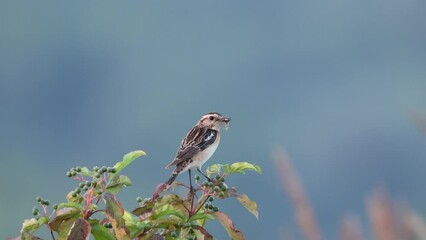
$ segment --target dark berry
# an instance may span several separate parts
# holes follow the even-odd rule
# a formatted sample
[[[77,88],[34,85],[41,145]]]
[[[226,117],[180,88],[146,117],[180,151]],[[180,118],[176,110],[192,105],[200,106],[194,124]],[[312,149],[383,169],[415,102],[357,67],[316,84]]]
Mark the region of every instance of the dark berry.
[[[101,174],[100,173],[96,173],[95,178],[100,178],[101,176]]]
[[[76,172],[81,172],[81,167],[77,166],[75,169]]]
[[[222,198],[226,195],[222,192],[221,192],[217,195],[221,198]]]
[[[72,197],[77,197],[78,193],[77,192],[73,192],[72,195]]]
[[[77,174],[77,172],[75,171],[71,171],[71,175],[74,176],[78,175]]]
[[[218,210],[218,207],[216,206],[214,206],[212,210],[215,212],[219,211]]]
[[[111,173],[116,173],[117,171],[117,169],[113,167],[111,170]]]
[[[112,171],[112,167],[107,167],[107,172],[111,173]]]
[[[216,175],[215,177],[218,181],[221,177],[220,175]]]
[[[82,182],[80,182],[79,185],[80,188],[82,188],[86,185]]]
[[[69,171],[67,172],[66,173],[67,178],[68,177],[72,177],[72,175],[70,171]]]
[[[47,200],[45,200],[41,202],[42,204],[43,205],[48,206],[50,204],[49,200],[45,199]]]
[[[141,197],[137,197],[136,200],[138,203],[142,202],[143,200]]]
[[[215,199],[213,197],[209,197],[208,201],[209,200],[211,202]]]
[[[217,192],[221,189],[217,186],[216,186],[212,189],[216,192]]]
[[[87,191],[89,188],[86,184],[83,188],[84,191]]]
[[[55,210],[57,210],[58,206],[58,204],[55,204],[51,207]]]
[[[36,199],[37,202],[41,202],[43,199],[39,196],[37,196]]]
[[[93,171],[98,172],[99,171],[99,167],[98,166],[94,166],[93,169]]]
[[[38,213],[38,210],[35,206],[32,210],[32,214],[35,215],[39,214]]]
[[[194,178],[196,181],[200,180],[200,176],[199,175],[195,175]]]
[[[104,166],[100,169],[102,173],[105,173],[107,170],[107,168],[108,167]]]

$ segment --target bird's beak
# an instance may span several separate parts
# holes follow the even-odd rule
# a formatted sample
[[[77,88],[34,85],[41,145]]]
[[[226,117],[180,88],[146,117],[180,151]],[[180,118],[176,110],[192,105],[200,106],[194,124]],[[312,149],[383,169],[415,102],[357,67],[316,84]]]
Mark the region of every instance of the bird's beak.
[[[231,118],[227,117],[221,117],[221,121],[225,123],[226,123],[230,122]]]

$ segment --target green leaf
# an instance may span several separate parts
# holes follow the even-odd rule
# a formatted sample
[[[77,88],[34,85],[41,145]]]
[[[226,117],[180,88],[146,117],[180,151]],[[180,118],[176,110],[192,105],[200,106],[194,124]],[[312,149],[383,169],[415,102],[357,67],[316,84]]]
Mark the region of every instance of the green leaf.
[[[61,203],[58,205],[58,209],[65,208],[73,208],[77,209],[81,211],[85,210],[84,209],[82,205],[74,202],[69,202],[65,203]]]
[[[236,240],[244,240],[245,238],[241,231],[237,229],[234,225],[232,221],[225,213],[219,211],[211,213],[222,225],[224,227],[231,239]]]
[[[114,194],[120,191],[120,190],[123,186],[126,187],[131,186],[132,182],[131,181],[128,177],[124,175],[121,175],[119,176],[116,175],[112,177],[109,183],[108,183],[106,187],[106,191],[107,191]]]
[[[92,173],[93,174],[91,170],[90,170],[86,167],[81,167],[81,172],[80,172],[83,176],[92,177]]]
[[[87,220],[83,219],[77,219],[73,224],[71,227],[67,237],[67,240],[74,240],[79,239],[83,240],[84,239],[88,240],[90,235],[91,230],[91,226],[89,222]]]
[[[64,220],[60,225],[58,231],[58,240],[66,240],[68,236],[68,234],[72,226],[76,220],[77,219],[66,219],[68,220]]]
[[[29,233],[33,233],[35,231],[41,226],[38,220],[34,218],[30,218],[32,219],[28,219],[24,220],[23,225],[21,230],[21,234],[25,233],[25,232]],[[23,235],[22,238],[24,238]]]
[[[40,225],[41,226],[48,223],[49,221],[49,217],[47,216],[43,216],[41,217],[40,217],[38,221]]]
[[[196,215],[191,216],[191,218],[187,221],[189,222],[197,220],[214,220],[214,218],[211,214],[198,212]]]
[[[115,236],[116,236],[118,240],[129,240],[130,238],[127,233],[128,229],[126,229],[125,224],[125,222],[123,218],[124,212],[124,210],[120,202],[116,199],[114,195],[106,191],[103,195],[104,198],[106,203],[106,215],[108,219],[111,223],[114,230]]]
[[[244,174],[246,170],[252,170],[257,172],[261,174],[262,173],[261,169],[258,165],[249,163],[247,162],[237,162],[232,164],[231,164],[229,168],[229,173],[240,173]]]
[[[152,207],[152,212],[154,217],[159,218],[160,213],[163,211],[163,207],[166,206],[165,208],[167,208],[167,206],[172,206],[174,211],[175,210],[179,212],[179,213],[174,212],[170,212],[173,213],[172,215],[182,218],[182,215],[187,216],[188,216],[188,213],[187,208],[189,209],[190,208],[189,204],[191,204],[184,201],[177,195],[175,194],[167,194],[157,199],[153,208]]]
[[[102,225],[97,222],[91,221],[90,220],[91,226],[91,233],[93,236],[95,240],[115,240],[115,238],[113,234],[109,229]]]
[[[123,160],[115,164],[114,167],[116,170],[116,172],[112,174],[111,172],[111,176],[113,176],[120,172],[127,166],[134,161],[138,157],[146,155],[145,151],[137,150],[136,151],[130,152],[123,156]]]
[[[125,220],[125,224],[126,228],[130,231],[130,235],[132,239],[138,235],[144,229],[142,229],[138,227],[138,223],[140,222],[138,217],[131,213],[127,211],[124,211],[123,219]]]
[[[185,216],[182,212],[178,211],[175,209],[170,205],[165,205],[158,209],[157,209],[156,213],[152,216],[152,219],[160,219],[166,217],[174,216],[178,217],[182,220],[185,220],[186,217]]]
[[[252,201],[247,195],[243,194],[241,195],[237,195],[236,198],[244,207],[258,219],[258,208],[256,202]]]
[[[123,218],[125,220],[125,224],[126,226],[131,225],[135,225],[139,222],[139,218],[133,214],[127,211],[124,211]]]
[[[207,176],[208,175],[210,178],[210,175],[215,174],[219,174],[223,165],[219,164],[214,164],[210,166],[206,169]]]
[[[38,219],[38,220],[34,218],[28,219],[24,221],[21,231],[21,235],[20,239],[26,240],[39,239],[31,234],[40,228],[50,220],[49,219],[47,216],[43,216]]]

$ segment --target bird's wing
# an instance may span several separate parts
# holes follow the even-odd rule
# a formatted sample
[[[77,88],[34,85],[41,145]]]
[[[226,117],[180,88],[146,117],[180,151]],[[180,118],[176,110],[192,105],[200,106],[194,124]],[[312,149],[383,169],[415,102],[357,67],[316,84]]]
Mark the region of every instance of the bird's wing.
[[[209,146],[215,142],[218,133],[216,130],[201,126],[196,125],[190,130],[186,136],[182,141],[180,147],[177,152],[175,159],[165,168],[169,168],[182,162],[191,159],[195,155]]]

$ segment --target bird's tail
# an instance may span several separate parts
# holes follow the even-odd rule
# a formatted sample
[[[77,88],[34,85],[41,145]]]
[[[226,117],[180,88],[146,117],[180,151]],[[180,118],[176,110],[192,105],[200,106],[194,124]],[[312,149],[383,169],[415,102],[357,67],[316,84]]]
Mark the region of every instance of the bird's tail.
[[[175,180],[178,175],[178,173],[172,173],[172,174],[166,183],[168,184],[166,185],[171,185]]]

